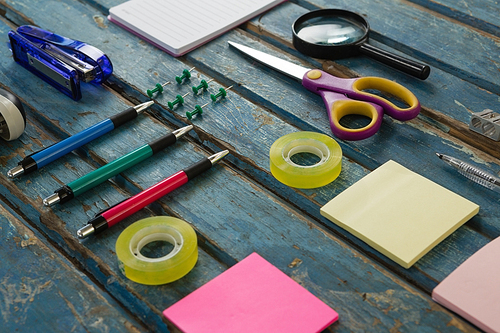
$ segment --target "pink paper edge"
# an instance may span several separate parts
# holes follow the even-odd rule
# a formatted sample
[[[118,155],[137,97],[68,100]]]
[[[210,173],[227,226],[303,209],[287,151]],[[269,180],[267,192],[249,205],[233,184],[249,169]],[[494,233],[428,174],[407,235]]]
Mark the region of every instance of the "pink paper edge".
[[[432,299],[436,302],[440,304],[448,309],[453,312],[459,315],[476,326],[480,329],[486,332],[496,332],[486,324],[470,314],[461,307],[457,306],[454,304],[448,301],[448,299],[440,295],[439,292],[434,292],[435,288],[432,293]]]
[[[491,327],[482,321],[472,315],[461,307],[456,305],[450,301],[445,296],[441,295],[441,291],[443,284],[447,284],[448,278],[453,275],[455,271],[459,270],[461,266],[468,266],[468,262],[479,259],[473,259],[482,255],[482,252],[488,251],[488,245],[495,246],[493,242],[500,242],[500,236],[487,244],[477,251],[460,265],[433,289],[431,297],[434,301],[442,305],[448,309],[461,316],[475,325],[482,330],[489,332],[495,332],[495,330]]]

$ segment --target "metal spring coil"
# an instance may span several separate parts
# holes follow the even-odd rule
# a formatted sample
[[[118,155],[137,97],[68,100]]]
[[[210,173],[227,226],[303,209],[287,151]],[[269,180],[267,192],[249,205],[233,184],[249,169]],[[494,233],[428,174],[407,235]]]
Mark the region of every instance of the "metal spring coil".
[[[477,183],[483,186],[493,190],[500,193],[499,184],[496,187],[494,183],[497,180],[490,175],[484,171],[480,169],[465,163],[460,163],[458,170],[459,173]]]

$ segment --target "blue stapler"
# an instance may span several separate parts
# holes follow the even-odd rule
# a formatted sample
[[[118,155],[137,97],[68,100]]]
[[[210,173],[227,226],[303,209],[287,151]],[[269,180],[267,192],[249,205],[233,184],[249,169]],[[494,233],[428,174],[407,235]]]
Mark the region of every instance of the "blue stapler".
[[[104,53],[93,46],[46,31],[34,26],[25,25],[18,27],[16,31],[12,31],[8,33],[14,60],[70,97],[75,100],[81,99],[80,82],[103,83],[112,73],[113,68],[111,61]]]

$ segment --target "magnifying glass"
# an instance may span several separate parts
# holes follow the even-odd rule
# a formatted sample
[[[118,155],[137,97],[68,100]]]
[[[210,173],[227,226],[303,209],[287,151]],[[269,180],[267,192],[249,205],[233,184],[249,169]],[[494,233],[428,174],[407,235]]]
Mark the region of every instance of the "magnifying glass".
[[[292,25],[293,37],[293,45],[299,51],[305,54],[316,58],[327,59],[339,59],[362,54],[367,55],[383,63],[420,79],[424,80],[430,75],[430,67],[426,65],[413,61],[378,48],[368,44],[368,36],[370,28],[368,22],[361,16],[353,12],[337,9],[322,9],[307,13],[298,18]]]

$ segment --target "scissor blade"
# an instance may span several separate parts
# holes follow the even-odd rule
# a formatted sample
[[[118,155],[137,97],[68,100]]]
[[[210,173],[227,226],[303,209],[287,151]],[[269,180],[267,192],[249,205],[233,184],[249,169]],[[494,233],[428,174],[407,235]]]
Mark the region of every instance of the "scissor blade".
[[[228,41],[229,44],[243,53],[256,60],[282,73],[290,76],[301,81],[306,72],[308,72],[310,69],[297,65],[285,60],[276,57],[254,49],[234,42]]]

